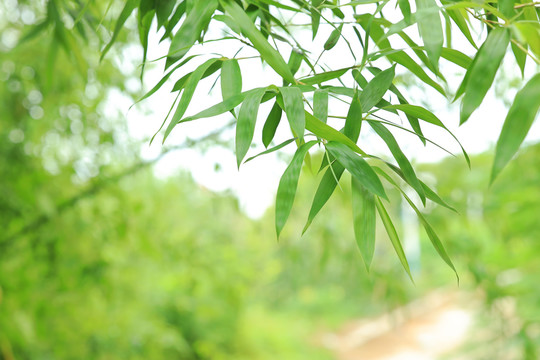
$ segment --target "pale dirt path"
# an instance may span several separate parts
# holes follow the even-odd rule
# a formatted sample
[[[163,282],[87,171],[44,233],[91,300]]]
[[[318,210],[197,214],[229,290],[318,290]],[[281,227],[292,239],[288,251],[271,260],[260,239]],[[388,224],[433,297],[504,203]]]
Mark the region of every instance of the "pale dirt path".
[[[319,339],[325,347],[331,349],[339,360],[435,360],[461,345],[467,337],[467,332],[473,324],[473,310],[469,303],[461,297],[454,293],[444,292],[433,292],[427,296],[379,317],[370,319],[364,319],[351,322],[335,333],[325,333]]]

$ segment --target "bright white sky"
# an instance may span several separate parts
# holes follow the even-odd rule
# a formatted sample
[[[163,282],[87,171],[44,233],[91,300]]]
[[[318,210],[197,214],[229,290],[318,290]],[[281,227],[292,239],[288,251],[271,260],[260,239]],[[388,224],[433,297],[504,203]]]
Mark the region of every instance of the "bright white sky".
[[[263,157],[237,168],[234,154],[228,150],[216,146],[203,154],[197,150],[185,150],[172,153],[163,158],[155,168],[159,177],[174,174],[180,169],[189,170],[199,184],[214,191],[232,191],[239,199],[241,208],[252,218],[260,217],[273,202],[280,177],[287,164],[275,153]],[[507,103],[513,96],[518,88],[502,89],[500,84],[489,92],[481,106],[463,126],[459,127],[459,101],[454,105],[430,87],[399,88],[410,103],[422,105],[434,112],[458,138],[470,155],[493,148],[507,112]],[[171,79],[159,92],[127,112],[131,102],[117,92],[112,94],[111,101],[127,115],[131,136],[140,139],[151,137],[159,127],[175,98],[170,92],[175,80],[188,71],[186,70]],[[166,145],[181,144],[187,137],[196,138],[221,127],[232,119],[230,114],[178,125],[167,140]],[[416,137],[407,133],[393,131],[405,153],[416,162],[436,162],[448,155],[433,145],[424,147]],[[280,79],[268,65],[261,66],[259,59],[241,61],[244,91],[256,87],[273,84],[280,84]],[[186,115],[193,114],[221,101],[219,80],[212,92],[208,93],[215,76],[200,84]],[[320,60],[334,69],[353,65],[354,61],[344,41],[340,40],[337,46],[328,54]],[[312,53],[317,56],[332,28],[322,25],[312,46],[310,29],[297,28],[295,36],[307,49],[317,49]],[[449,135],[429,125],[423,125],[424,135],[456,154],[460,155],[460,148]],[[238,47],[229,46],[234,42],[228,41],[193,47],[191,53],[217,53],[232,58]],[[373,154],[387,154],[386,146],[364,127],[359,144],[366,151]],[[248,153],[248,157],[263,150],[260,134],[271,104],[262,104],[259,113],[259,119],[254,138],[255,148]],[[148,66],[143,87],[148,90],[163,77],[163,61],[157,61],[154,66]],[[507,57],[498,74],[499,79],[517,79],[520,73],[511,55]],[[443,73],[456,71],[456,75],[447,78],[452,95],[459,84],[464,73],[462,69],[443,62]],[[168,43],[157,44],[159,37],[150,39],[149,59],[157,59],[167,53]],[[135,47],[124,54],[122,64],[127,70],[141,60],[141,48]],[[158,155],[162,148],[160,136],[151,146],[146,145],[141,149],[143,157],[152,158]],[[283,120],[273,143],[277,144],[292,137]],[[348,108],[339,102],[330,102],[330,114],[345,115]],[[454,45],[471,55],[472,48],[464,39],[454,36]],[[540,122],[536,121],[526,141],[537,141],[540,137]],[[352,30],[343,34],[359,49],[359,45]],[[291,144],[280,153],[293,154],[295,145]],[[131,79],[127,85],[135,89],[140,85],[136,79]],[[310,19],[297,16],[294,23],[308,23]],[[255,55],[247,49],[240,53],[239,57]],[[534,65],[529,62],[526,73],[534,73]],[[207,39],[220,37],[218,32],[207,34]],[[288,58],[290,50],[283,46],[284,59]],[[198,63],[194,62],[188,70],[192,71]],[[413,33],[412,38],[418,42],[418,36]],[[227,137],[233,139],[234,129]]]

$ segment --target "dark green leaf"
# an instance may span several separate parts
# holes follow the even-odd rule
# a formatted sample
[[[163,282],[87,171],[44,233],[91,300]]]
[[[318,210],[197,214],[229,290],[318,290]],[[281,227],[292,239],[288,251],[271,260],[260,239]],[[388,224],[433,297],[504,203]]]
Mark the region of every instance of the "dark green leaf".
[[[337,43],[341,35],[342,27],[343,29],[343,24],[341,24],[338,28],[334,29],[331,33],[324,45],[324,50],[328,51],[332,49]]]
[[[236,130],[236,136],[235,140],[237,165],[239,167],[243,159],[247,153],[251,144],[253,137],[259,106],[263,96],[266,91],[266,88],[262,88],[249,94],[245,99],[239,112]]]
[[[367,270],[369,270],[373,257],[375,246],[375,231],[376,227],[375,206],[375,199],[372,193],[366,190],[365,188],[356,178],[352,177],[351,179],[352,197],[352,202],[353,224],[356,241]]]

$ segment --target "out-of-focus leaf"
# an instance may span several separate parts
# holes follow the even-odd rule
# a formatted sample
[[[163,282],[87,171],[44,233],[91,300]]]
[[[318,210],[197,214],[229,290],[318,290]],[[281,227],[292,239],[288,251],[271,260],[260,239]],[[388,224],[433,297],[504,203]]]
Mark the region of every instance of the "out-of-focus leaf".
[[[524,74],[527,57],[527,54],[514,43],[511,43],[511,48],[517,63],[520,69],[522,77],[524,77]]]
[[[519,21],[513,24],[518,30],[522,38],[523,38],[530,49],[539,59],[540,57],[540,23],[536,22],[528,21]]]
[[[275,223],[277,236],[278,238],[288,218],[293,205],[301,169],[304,158],[311,147],[318,142],[314,140],[303,144],[298,148],[293,157],[293,158],[281,177],[277,191],[276,202]]]
[[[328,112],[328,91],[326,90],[317,89],[314,93],[313,98],[313,116],[325,123],[327,122]]]
[[[288,61],[288,65],[293,75],[298,71],[301,65],[303,59],[303,55],[301,51],[295,48],[291,49],[291,53]]]
[[[303,98],[302,93],[300,89],[296,87],[281,87],[279,90],[282,95],[284,104],[284,109],[293,132],[294,136],[298,137],[299,141],[302,142],[306,124],[305,112],[303,102]]]
[[[373,257],[375,246],[375,230],[376,226],[375,205],[375,200],[373,194],[366,190],[365,188],[356,178],[352,177],[351,179],[352,199],[352,204],[353,224],[356,241],[367,270],[369,270]]]
[[[361,108],[363,112],[367,112],[381,100],[384,95],[388,90],[392,84],[395,74],[395,65],[385,70],[376,75],[365,87],[363,91],[360,96],[360,100]]]
[[[190,103],[196,88],[204,74],[210,67],[217,62],[222,63],[221,59],[217,59],[213,58],[215,59],[210,59],[201,65],[191,74],[186,82],[183,93],[176,110],[165,132],[163,142],[164,142],[172,130],[181,119],[188,107],[189,103]]]
[[[264,151],[245,160],[244,163],[244,164],[260,156],[268,154],[276,151],[286,146],[296,140],[296,138],[292,138],[288,140],[287,140],[282,143]]]
[[[473,60],[468,56],[458,50],[453,49],[444,47],[442,50],[441,57],[465,69],[468,69],[472,63]]]
[[[158,0],[160,1],[156,1],[156,6],[155,4],[158,28],[162,27],[162,26],[166,25],[167,22],[175,6],[176,2],[176,0]]]
[[[187,13],[186,17],[178,30],[173,37],[169,49],[166,62],[166,68],[167,68],[182,58],[191,48],[198,39],[202,31],[206,28],[210,21],[212,16],[216,10],[218,5],[218,0],[206,0],[204,1],[195,1],[192,8]]]
[[[403,267],[406,271],[412,281],[414,282],[411,274],[409,265],[400,241],[396,230],[389,215],[388,214],[382,202],[379,198],[375,196],[374,198],[376,207],[390,240],[399,259]]]
[[[326,144],[326,147],[331,154],[356,178],[372,193],[383,198],[387,199],[387,197],[383,186],[378,177],[369,164],[360,156],[354,152],[348,147],[342,143],[334,141],[331,141]]]
[[[376,121],[372,121],[368,120],[368,122],[373,129],[383,140],[387,145],[403,173],[407,181],[416,192],[417,192],[423,203],[425,205],[426,198],[422,187],[411,164],[399,146],[398,142],[395,139],[391,132],[380,123]]]
[[[160,42],[169,37],[171,34],[174,28],[178,23],[186,11],[186,1],[181,1],[178,5],[175,10],[174,13],[165,26],[165,32],[161,39],[160,38]]]
[[[271,46],[263,35],[256,27],[244,10],[233,0],[220,0],[220,3],[223,7],[226,13],[228,13],[242,29],[242,33],[249,39],[265,61],[286,81],[289,83],[295,83],[294,76],[280,54]]]
[[[398,5],[403,15],[405,21],[407,22],[411,22],[411,10],[409,2],[409,0],[398,0]]]
[[[235,139],[237,164],[239,168],[241,163],[248,151],[252,141],[260,103],[265,92],[266,92],[266,88],[262,88],[249,94],[245,99],[239,112],[236,130],[236,137]]]
[[[223,62],[221,69],[221,89],[223,101],[230,97],[240,94],[242,90],[242,77],[240,68],[237,59],[228,59]]]
[[[511,18],[516,14],[514,7],[514,0],[498,0],[497,5],[498,3],[498,8],[506,17]]]
[[[469,118],[472,113],[481,103],[492,84],[496,73],[503,59],[510,40],[510,34],[508,29],[499,27],[492,30],[486,40],[476,54],[474,64],[471,65],[466,76],[465,94],[462,103],[460,115],[460,124],[462,124]]]
[[[434,0],[416,0],[417,9],[420,14],[417,13],[416,19],[418,23],[418,29],[421,37],[422,37],[428,56],[435,68],[438,68],[438,61],[441,54],[443,43],[443,33],[441,21],[439,14],[439,8]]]
[[[446,12],[458,27],[461,32],[473,47],[477,50],[477,46],[470,32],[469,27],[467,21],[468,19],[466,11],[463,9],[456,9],[452,10],[446,9]],[[444,1],[441,3],[445,4],[450,3],[450,1]]]
[[[122,11],[121,12],[117,20],[111,39],[102,51],[100,58],[100,62],[106,54],[110,49],[114,43],[118,35],[124,24],[128,18],[138,5],[139,1],[137,0],[127,0]]]
[[[328,51],[332,49],[337,43],[341,35],[342,27],[343,29],[343,24],[340,25],[340,26],[332,31],[324,45],[324,50]]]
[[[491,174],[491,182],[493,182],[497,176],[515,154],[526,136],[531,126],[534,121],[540,107],[540,74],[535,74],[527,83],[516,95],[513,103],[507,115],[496,146],[495,157]]]

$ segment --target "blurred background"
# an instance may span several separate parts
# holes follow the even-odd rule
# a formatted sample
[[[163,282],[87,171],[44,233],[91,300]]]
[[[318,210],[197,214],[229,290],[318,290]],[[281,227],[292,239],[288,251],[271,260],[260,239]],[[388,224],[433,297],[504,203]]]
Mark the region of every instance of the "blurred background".
[[[185,147],[202,154],[234,148],[220,133],[204,133],[160,150],[153,157],[146,154],[148,140],[132,135],[123,109],[111,105],[111,99],[123,98],[130,104],[143,94],[138,78],[140,69],[120,61],[118,55],[135,47],[137,35],[123,34],[119,40],[120,51],[99,63],[99,51],[85,52],[86,47],[100,49],[93,36],[79,46],[69,33],[42,23],[43,3],[8,0],[0,3],[0,359],[496,359],[537,359],[540,342],[540,145],[528,144],[490,188],[487,181],[493,152],[472,156],[472,171],[461,158],[446,158],[437,163],[417,164],[419,176],[458,211],[428,205],[425,214],[446,245],[460,275],[459,286],[452,271],[441,261],[414,217],[394,193],[389,208],[404,242],[416,284],[408,279],[383,232],[379,234],[372,270],[367,274],[354,240],[348,192],[339,189],[304,236],[300,236],[316,186],[317,174],[304,168],[292,216],[278,244],[275,237],[272,208],[256,219],[249,219],[232,190],[211,191],[186,170],[158,171],[155,164],[171,153]],[[67,29],[83,32],[74,20],[63,14]],[[219,176],[221,163],[217,161],[206,177]]]

